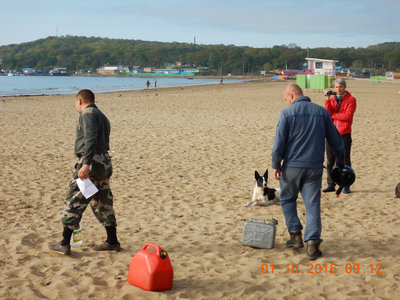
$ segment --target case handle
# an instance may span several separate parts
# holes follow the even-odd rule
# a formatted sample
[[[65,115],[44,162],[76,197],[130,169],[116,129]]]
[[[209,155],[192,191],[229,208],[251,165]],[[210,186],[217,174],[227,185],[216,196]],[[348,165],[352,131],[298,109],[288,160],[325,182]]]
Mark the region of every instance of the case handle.
[[[250,221],[254,220],[252,219],[256,220],[263,221],[263,223],[267,223],[266,222],[264,218],[252,217],[251,217]]]

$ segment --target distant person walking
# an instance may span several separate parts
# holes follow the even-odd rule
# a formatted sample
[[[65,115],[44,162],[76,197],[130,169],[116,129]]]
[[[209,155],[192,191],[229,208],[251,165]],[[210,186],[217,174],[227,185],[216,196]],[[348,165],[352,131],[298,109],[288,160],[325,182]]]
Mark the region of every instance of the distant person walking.
[[[149,80],[147,80],[146,85],[147,89],[149,89],[150,85],[151,85]]]
[[[76,109],[79,114],[79,120],[76,133],[75,146],[74,153],[77,157],[77,162],[75,166],[75,170],[69,184],[69,191],[64,202],[64,208],[62,217],[63,231],[63,239],[60,243],[49,244],[50,249],[64,255],[71,255],[70,241],[74,229],[78,229],[82,215],[90,202],[92,210],[98,220],[105,228],[107,235],[107,240],[102,244],[94,246],[94,250],[99,251],[111,250],[120,251],[121,249],[116,233],[116,220],[113,205],[113,195],[110,188],[109,179],[112,174],[112,167],[111,158],[108,153],[109,147],[110,123],[106,116],[99,110],[95,104],[95,95],[89,90],[85,89],[78,92],[75,99],[75,103]],[[76,181],[79,178],[83,180],[89,178],[95,185],[99,191],[91,197],[85,198],[79,188]]]
[[[336,154],[336,162],[339,167],[343,167],[344,146],[342,138],[332,123],[330,115],[322,106],[312,103],[309,97],[305,97],[301,88],[295,84],[288,84],[283,93],[284,99],[290,105],[281,111],[276,131],[272,153],[272,166],[275,179],[280,180],[281,193],[280,198],[282,210],[291,239],[286,242],[286,247],[297,249],[304,246],[301,231],[303,227],[298,216],[296,200],[297,201],[299,191],[302,196],[306,211],[306,225],[304,233],[304,241],[307,245],[306,252],[309,259],[314,260],[323,255],[319,248],[322,241],[321,236],[322,229],[320,203],[322,177],[326,138]]]
[[[158,87],[157,86],[157,80],[154,80],[154,88]]]
[[[325,90],[325,104],[324,106],[329,113],[335,126],[342,137],[345,148],[345,164],[351,168],[351,156],[350,158],[352,142],[351,134],[352,128],[353,118],[356,108],[356,100],[346,89],[346,81],[340,78],[335,80],[334,87],[336,94],[334,95],[330,89]],[[335,155],[328,143],[326,144],[327,167],[327,182],[328,186],[322,192],[335,192],[335,184],[331,176],[332,169],[335,162]],[[344,193],[351,193],[350,187],[344,187]]]
[[[221,86],[223,83],[223,78],[221,76],[220,81]]]

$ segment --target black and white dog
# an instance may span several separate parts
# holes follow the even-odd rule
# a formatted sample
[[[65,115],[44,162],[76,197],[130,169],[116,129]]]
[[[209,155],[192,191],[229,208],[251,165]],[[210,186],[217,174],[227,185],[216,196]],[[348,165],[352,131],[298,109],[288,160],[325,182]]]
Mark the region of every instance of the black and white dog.
[[[244,205],[245,207],[252,206],[267,206],[272,204],[279,203],[280,193],[280,189],[268,188],[267,184],[268,182],[268,168],[262,177],[256,170],[255,173],[256,184],[253,191],[252,201],[249,202]]]

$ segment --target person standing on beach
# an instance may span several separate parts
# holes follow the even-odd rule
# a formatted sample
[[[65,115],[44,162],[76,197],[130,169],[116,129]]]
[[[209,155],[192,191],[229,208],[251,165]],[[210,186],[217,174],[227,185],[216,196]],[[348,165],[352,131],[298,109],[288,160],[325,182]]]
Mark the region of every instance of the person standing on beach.
[[[335,126],[342,137],[345,148],[345,164],[351,168],[351,161],[350,156],[352,141],[351,135],[353,118],[356,108],[356,100],[346,89],[346,81],[340,78],[335,80],[334,87],[337,94],[330,97],[333,92],[329,89],[325,90],[325,108],[329,113]],[[328,186],[323,190],[324,193],[329,192],[335,192],[335,183],[331,176],[332,169],[335,161],[335,155],[328,143],[326,145],[327,169],[327,182]],[[343,192],[347,194],[351,192],[350,187],[345,187]]]
[[[83,89],[76,94],[75,103],[76,109],[79,114],[79,121],[77,126],[74,153],[77,157],[74,174],[69,184],[69,191],[64,202],[64,206],[62,218],[63,230],[63,239],[60,243],[49,244],[49,249],[65,255],[71,255],[70,242],[72,233],[74,229],[78,229],[83,213],[90,202],[93,212],[100,223],[105,227],[107,235],[107,241],[100,245],[94,246],[94,250],[101,251],[112,250],[117,251],[121,250],[120,244],[117,238],[116,229],[117,224],[113,207],[113,196],[110,187],[109,180],[112,174],[112,165],[111,158],[108,153],[109,147],[110,123],[106,116],[99,110],[95,104],[95,96],[91,90]],[[95,185],[99,191],[87,200],[80,191],[76,181],[79,178],[83,180],[89,178]]]
[[[300,191],[306,210],[306,225],[304,233],[304,242],[306,242],[306,252],[309,259],[314,260],[323,255],[319,248],[322,241],[321,236],[322,227],[321,222],[320,202],[324,155],[325,151],[325,137],[336,155],[336,162],[339,167],[344,167],[344,147],[342,138],[332,122],[330,115],[322,106],[312,103],[309,97],[305,97],[301,88],[296,84],[289,84],[282,94],[289,106],[281,111],[276,131],[272,153],[272,166],[275,179],[280,181],[281,193],[280,197],[281,207],[291,239],[286,242],[286,247],[296,249],[304,247],[301,231],[303,227],[298,217],[296,200]]]
[[[154,80],[154,88],[157,88],[157,80]]]
[[[148,90],[150,86],[150,81],[148,80],[147,79],[146,86]]]

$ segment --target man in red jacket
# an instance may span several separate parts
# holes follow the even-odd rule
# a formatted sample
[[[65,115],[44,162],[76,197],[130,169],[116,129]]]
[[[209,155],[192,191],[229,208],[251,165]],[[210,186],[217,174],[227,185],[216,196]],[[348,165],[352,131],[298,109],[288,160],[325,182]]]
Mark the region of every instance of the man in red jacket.
[[[326,108],[332,118],[333,122],[343,139],[345,147],[345,164],[351,167],[351,161],[350,156],[352,140],[351,137],[353,118],[356,108],[356,100],[346,89],[346,81],[340,78],[335,80],[334,84],[334,88],[336,92],[335,96],[330,89],[325,90],[325,110]],[[331,176],[331,172],[335,162],[335,156],[333,150],[330,148],[328,143],[326,143],[327,169],[327,179],[328,187],[323,190],[323,192],[335,192],[335,184]],[[350,187],[345,187],[344,193],[350,193]]]

